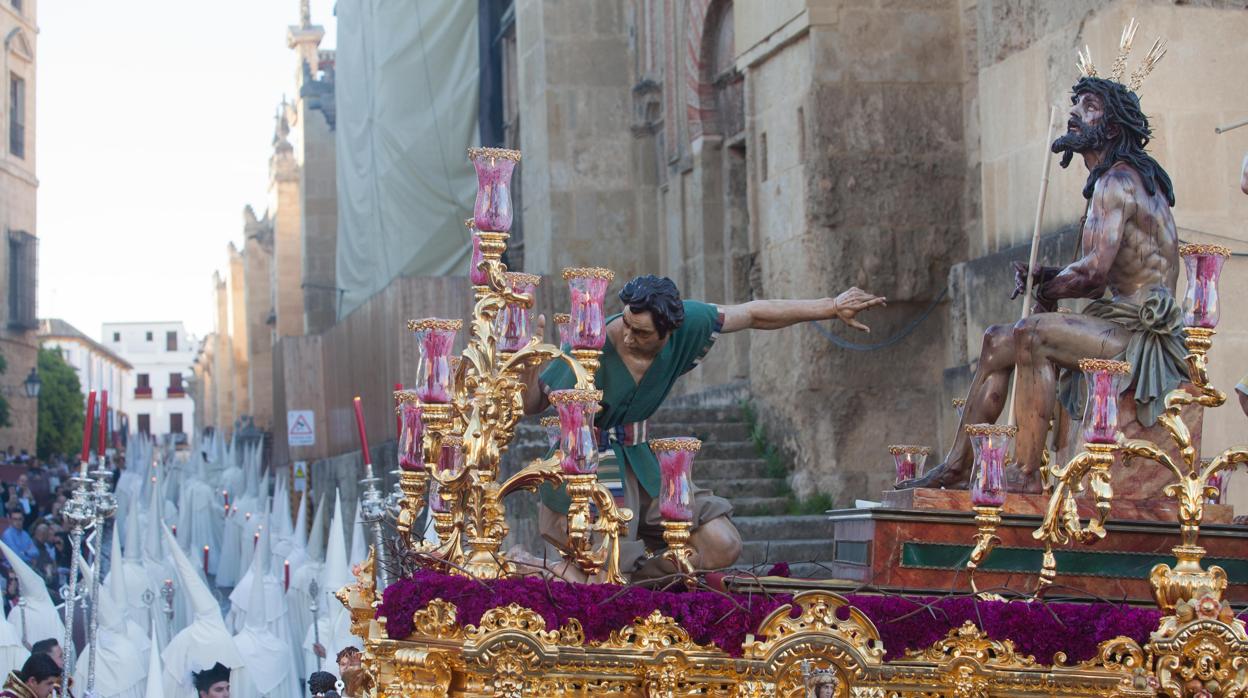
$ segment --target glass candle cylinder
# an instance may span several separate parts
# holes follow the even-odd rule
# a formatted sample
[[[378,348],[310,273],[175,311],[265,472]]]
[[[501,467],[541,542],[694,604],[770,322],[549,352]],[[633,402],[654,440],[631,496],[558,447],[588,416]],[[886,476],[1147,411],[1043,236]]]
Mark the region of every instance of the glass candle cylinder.
[[[692,463],[701,446],[701,441],[691,436],[650,440],[649,444],[659,462],[661,480],[660,501],[660,513],[663,520],[680,521],[693,521],[692,481],[691,476]]]
[[[526,345],[533,334],[533,314],[528,306],[520,303],[508,303],[498,315],[499,350],[506,352],[517,352]],[[507,282],[513,293],[526,295],[532,300],[541,277],[537,275],[518,272],[506,272]]]
[[[419,358],[416,388],[416,394],[420,401],[431,404],[445,404],[450,402],[451,354],[457,332],[462,326],[462,320],[453,320],[429,318],[409,321],[407,328],[415,334],[419,348]]]
[[[1218,493],[1206,496],[1206,503],[1211,504],[1220,504],[1226,501],[1226,488],[1228,484],[1232,470],[1228,469],[1224,469],[1211,474],[1207,480],[1207,486],[1215,488]],[[1201,470],[1203,470],[1211,463],[1211,459],[1201,459]]]
[[[561,464],[563,471],[568,474],[591,474],[597,471],[599,456],[593,417],[598,408],[598,403],[602,398],[602,391],[594,390],[572,390],[551,391],[549,398],[551,403],[556,407],[559,416],[562,459]]]
[[[559,416],[547,416],[540,419],[540,426],[544,429],[550,445],[553,446],[559,443],[561,436],[561,425]]]
[[[1130,376],[1130,364],[1126,362],[1100,359],[1083,359],[1078,362],[1079,369],[1083,372],[1087,386],[1087,396],[1083,421],[1083,436],[1086,443],[1111,444],[1116,443],[1120,433],[1118,421],[1118,398]]]
[[[1006,494],[1004,470],[1012,442],[1017,433],[1017,426],[1012,426],[985,424],[975,424],[964,427],[971,440],[975,455],[971,480],[971,500],[974,507],[999,507],[1004,505]]]
[[[893,445],[888,447],[889,453],[894,457],[895,471],[895,482],[899,483],[919,477],[923,475],[926,458],[930,453],[930,448],[925,446],[903,445]]]
[[[952,405],[957,412],[959,420],[963,419],[966,403],[966,399],[962,398],[954,398],[952,401]]]
[[[444,435],[441,439],[441,449],[437,466],[438,473],[443,477],[458,477],[464,466],[463,439],[458,435]]]
[[[476,228],[474,219],[470,218],[465,220],[465,225],[470,229],[472,248],[469,275],[470,283],[474,286],[484,286],[488,285],[488,273],[480,266],[484,259],[484,255],[481,246],[481,239],[478,231]]]
[[[520,151],[497,148],[471,148],[467,151],[477,173],[478,187],[474,210],[474,220],[478,230],[492,232],[509,232],[513,221],[513,213],[510,189],[510,183],[514,169],[520,158]]]
[[[1230,253],[1229,248],[1219,245],[1197,244],[1185,244],[1180,246],[1180,253],[1184,260],[1188,282],[1184,302],[1184,322],[1185,326],[1211,329],[1216,328],[1220,318],[1218,284],[1223,264]]]
[[[438,513],[446,513],[449,509],[448,503],[442,501],[440,494],[442,487],[436,479],[430,478],[428,485],[428,508],[431,512]]]
[[[563,348],[571,346],[571,316],[567,313],[557,313],[553,315],[553,321],[556,326],[558,334],[559,346]]]
[[[399,444],[399,465],[404,470],[422,470],[424,466],[422,450],[423,432],[423,422],[421,418],[421,409],[414,391],[399,391],[397,396],[400,401],[400,409],[401,430]]]
[[[606,336],[605,332],[603,304],[607,288],[614,277],[613,271],[602,268],[565,268],[562,275],[569,284],[572,306],[570,316],[570,344],[573,349],[599,350],[604,346]]]

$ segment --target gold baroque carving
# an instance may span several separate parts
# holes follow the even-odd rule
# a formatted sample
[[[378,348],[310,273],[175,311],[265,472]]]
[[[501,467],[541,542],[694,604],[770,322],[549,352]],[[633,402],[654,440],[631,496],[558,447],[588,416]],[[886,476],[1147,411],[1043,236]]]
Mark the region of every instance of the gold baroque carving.
[[[907,658],[938,662],[942,662],[960,658],[971,658],[983,665],[1016,668],[1035,666],[1034,656],[1017,654],[1012,640],[998,641],[992,640],[976,627],[974,623],[968,620],[960,627],[949,631],[946,638],[923,650],[907,652]]]
[[[824,632],[834,635],[856,650],[864,659],[873,664],[881,663],[885,652],[877,630],[871,620],[842,597],[834,593],[821,591],[808,591],[794,595],[793,604],[784,605],[772,612],[761,624],[757,634],[765,640],[758,641],[748,637],[743,651],[747,658],[762,659],[793,636],[802,633]],[[797,618],[789,617],[794,606],[800,607],[803,613]],[[843,608],[847,617],[844,621],[837,617]]]
[[[636,649],[654,652],[663,649],[674,648],[686,651],[695,651],[707,649],[692,642],[687,632],[679,624],[656,609],[646,618],[637,620],[631,626],[614,631],[601,646],[605,648]]]

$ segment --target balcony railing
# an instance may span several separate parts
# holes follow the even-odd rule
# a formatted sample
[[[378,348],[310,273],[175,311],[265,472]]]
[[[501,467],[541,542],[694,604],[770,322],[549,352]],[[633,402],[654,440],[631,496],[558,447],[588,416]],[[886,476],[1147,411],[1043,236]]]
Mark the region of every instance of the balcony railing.
[[[136,387],[134,390],[134,397],[137,399],[151,399],[153,392],[151,387]]]
[[[166,396],[169,398],[178,398],[187,396],[185,387],[177,387],[169,386],[166,391]]]

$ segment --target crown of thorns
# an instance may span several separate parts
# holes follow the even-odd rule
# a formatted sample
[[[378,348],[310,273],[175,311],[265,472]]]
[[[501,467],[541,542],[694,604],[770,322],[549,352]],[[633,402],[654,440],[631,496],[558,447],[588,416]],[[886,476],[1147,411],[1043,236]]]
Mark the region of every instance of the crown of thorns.
[[[1143,60],[1131,74],[1127,87],[1131,92],[1138,92],[1143,82],[1166,53],[1166,41],[1161,37],[1157,37]],[[1133,17],[1124,28],[1121,35],[1118,54],[1113,63],[1109,75],[1104,78],[1121,84],[1138,26]],[[1092,61],[1090,47],[1085,45],[1084,49],[1077,52],[1076,64],[1082,76],[1090,78],[1101,77]]]

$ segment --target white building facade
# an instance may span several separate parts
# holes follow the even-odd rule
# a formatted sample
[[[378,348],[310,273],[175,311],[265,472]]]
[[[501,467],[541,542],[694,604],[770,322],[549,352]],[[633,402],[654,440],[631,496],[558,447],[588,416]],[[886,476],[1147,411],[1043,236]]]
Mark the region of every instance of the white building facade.
[[[115,352],[97,342],[64,320],[56,319],[42,319],[37,337],[41,347],[58,351],[67,364],[74,368],[78,375],[85,405],[86,395],[91,391],[108,393],[110,436],[126,433],[130,427],[128,407],[132,402],[126,392],[127,380],[134,367]]]
[[[196,351],[196,342],[180,321],[103,323],[101,343],[133,365],[133,369],[126,377],[123,389],[130,418],[130,431],[158,437],[169,436],[179,442],[188,440],[194,425],[194,406],[187,383],[192,374],[192,365]]]

